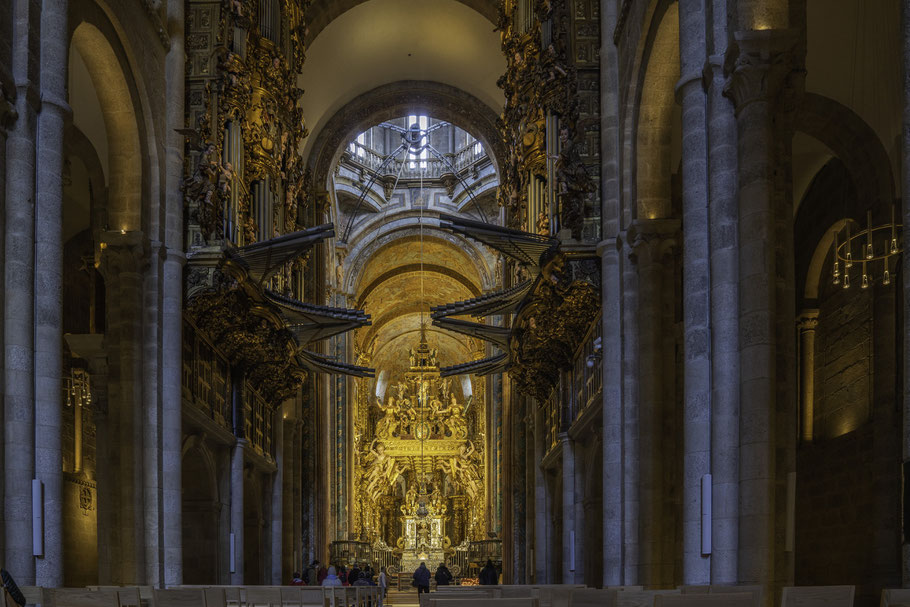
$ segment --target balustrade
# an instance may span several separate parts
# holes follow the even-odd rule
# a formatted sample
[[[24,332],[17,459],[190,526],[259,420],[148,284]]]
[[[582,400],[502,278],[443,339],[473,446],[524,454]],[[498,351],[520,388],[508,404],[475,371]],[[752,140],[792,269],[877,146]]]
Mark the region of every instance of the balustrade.
[[[598,313],[598,321],[591,326],[574,356],[571,374],[572,396],[570,403],[570,420],[575,421],[593,401],[599,401],[602,390],[602,356],[600,352],[600,341],[602,337],[602,322]]]
[[[230,368],[228,363],[189,321],[185,321],[183,343],[182,395],[185,402],[201,410],[211,419],[223,427],[230,429]]]
[[[274,410],[258,392],[248,383],[244,382],[243,389],[244,429],[246,438],[257,453],[271,460],[275,457],[272,438],[272,431],[274,415]]]
[[[452,173],[452,167],[459,174],[479,170],[484,163],[490,161],[482,146],[475,142],[463,147],[452,154],[447,154],[447,162],[435,157],[424,159],[407,158],[403,161],[398,158],[390,160],[382,170],[380,176],[385,175],[397,176],[401,179],[438,179],[443,175]],[[342,158],[342,162],[350,169],[356,172],[362,170],[377,174],[386,158],[368,147],[356,141],[350,144],[348,151]],[[368,180],[370,176],[363,174],[364,180]]]

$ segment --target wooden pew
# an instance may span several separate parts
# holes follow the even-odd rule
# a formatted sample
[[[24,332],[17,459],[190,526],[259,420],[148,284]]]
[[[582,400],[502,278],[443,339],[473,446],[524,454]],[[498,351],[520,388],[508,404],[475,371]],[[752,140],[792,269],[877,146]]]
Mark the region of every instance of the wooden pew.
[[[539,600],[535,597],[513,598],[488,599],[484,598],[454,599],[445,598],[437,599],[434,597],[430,599],[429,607],[539,607]]]
[[[910,605],[910,589],[883,589],[880,603],[880,607],[894,607],[897,605]]]
[[[163,589],[165,590],[153,589],[152,607],[207,607],[205,594],[205,590],[201,589]]]
[[[762,607],[763,594],[764,590],[761,585],[741,585],[737,586],[733,585],[712,585],[710,589],[711,594],[737,593],[742,592],[746,592],[751,594],[753,599],[752,607]]]
[[[246,607],[280,607],[282,604],[281,590],[277,587],[259,586],[243,586],[245,592],[244,603]]]
[[[616,607],[653,607],[657,595],[677,595],[682,593],[677,589],[675,590],[621,591],[617,591],[616,598]]]
[[[655,596],[655,607],[753,607],[753,595],[749,591],[741,593],[717,593],[713,594],[707,593],[700,594],[692,593],[673,595],[665,595],[659,594]]]
[[[784,587],[782,593],[781,607],[853,607],[855,586],[814,586]]]
[[[305,607],[324,607],[332,594],[331,587],[297,587],[301,598],[301,605]]]
[[[50,600],[55,607],[120,607],[118,591],[114,590],[100,590],[94,591],[83,588],[58,588],[54,589],[48,589],[44,596],[49,595]]]
[[[616,596],[618,591],[614,589],[603,589],[585,588],[573,590],[570,598],[569,607],[615,607],[617,598]]]
[[[205,597],[206,607],[227,607],[224,588],[218,587],[211,587],[202,589]],[[239,598],[239,592],[238,594],[238,600]]]

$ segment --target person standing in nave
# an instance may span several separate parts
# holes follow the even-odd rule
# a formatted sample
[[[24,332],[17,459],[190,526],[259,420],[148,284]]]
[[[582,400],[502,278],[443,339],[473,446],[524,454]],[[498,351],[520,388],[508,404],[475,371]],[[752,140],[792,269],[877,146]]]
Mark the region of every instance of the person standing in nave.
[[[361,571],[359,567],[357,562],[354,562],[351,569],[348,573],[348,583],[352,586],[359,579],[359,575]]]
[[[322,586],[322,582],[327,578],[328,572],[324,565],[319,567],[317,574],[317,584]]]
[[[384,599],[386,595],[388,586],[388,580],[387,576],[386,567],[382,566],[378,578],[378,585],[380,589],[379,602],[379,606],[382,607]]]
[[[334,566],[330,566],[328,569],[325,577],[322,581],[320,585],[325,587],[330,586],[341,586],[343,585],[337,574]]]
[[[414,586],[416,586],[418,590],[418,594],[423,593],[428,593],[430,584],[430,572],[425,563],[421,562],[420,566],[416,570],[413,575],[413,580]]]
[[[484,585],[496,585],[498,582],[498,573],[491,559],[488,560],[485,566],[481,571],[479,575],[479,584]]]
[[[312,563],[308,567],[304,575],[304,579],[307,585],[312,586],[318,585],[318,570],[320,563],[319,561],[314,559]]]
[[[364,570],[360,571],[358,579],[351,585],[355,586],[368,586],[372,585],[369,579],[368,573]]]

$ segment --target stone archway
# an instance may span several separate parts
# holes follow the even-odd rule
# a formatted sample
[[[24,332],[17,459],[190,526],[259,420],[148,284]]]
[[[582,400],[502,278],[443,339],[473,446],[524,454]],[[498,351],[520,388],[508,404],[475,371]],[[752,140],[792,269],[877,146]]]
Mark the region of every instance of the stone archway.
[[[142,229],[142,158],[140,144],[139,122],[134,103],[131,89],[117,56],[108,39],[95,25],[86,22],[79,25],[72,34],[72,46],[85,63],[97,96],[107,133],[109,182],[108,190],[110,203],[107,217],[109,229],[125,231],[137,231]]]
[[[654,18],[656,26],[649,32],[646,43],[647,53],[641,78],[640,97],[635,118],[635,132],[634,141],[636,162],[634,162],[635,214],[640,219],[662,219],[672,216],[671,189],[673,131],[675,100],[675,88],[680,76],[678,3],[674,3],[659,6]]]
[[[309,29],[307,39],[308,44],[312,42],[326,26],[339,16],[358,5],[369,0],[333,0],[332,2],[318,3],[307,13]],[[498,3],[490,0],[457,0],[476,11],[495,25],[498,20]]]
[[[183,582],[190,584],[213,584],[218,582],[218,532],[220,516],[220,508],[214,463],[209,453],[199,441],[185,450],[182,462],[181,476],[183,485],[182,495],[183,559]]]

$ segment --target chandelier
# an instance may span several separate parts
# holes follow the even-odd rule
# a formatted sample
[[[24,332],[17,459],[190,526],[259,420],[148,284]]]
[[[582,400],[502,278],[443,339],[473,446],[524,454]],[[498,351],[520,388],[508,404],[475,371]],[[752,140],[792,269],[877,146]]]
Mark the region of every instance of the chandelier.
[[[88,373],[85,369],[77,368],[72,368],[70,374],[70,378],[63,377],[64,402],[67,407],[71,407],[75,406],[84,408],[90,406],[92,401],[90,377]]]
[[[855,266],[861,267],[860,288],[867,289],[878,277],[886,287],[891,281],[891,271],[894,266],[891,258],[902,254],[902,249],[899,234],[903,224],[897,223],[895,206],[892,205],[890,222],[876,226],[872,226],[872,212],[867,210],[866,228],[856,233],[851,234],[851,221],[846,221],[846,237],[840,242],[840,230],[834,234],[832,281],[834,285],[841,285],[843,289],[849,289],[851,285],[851,272]]]

